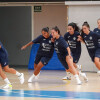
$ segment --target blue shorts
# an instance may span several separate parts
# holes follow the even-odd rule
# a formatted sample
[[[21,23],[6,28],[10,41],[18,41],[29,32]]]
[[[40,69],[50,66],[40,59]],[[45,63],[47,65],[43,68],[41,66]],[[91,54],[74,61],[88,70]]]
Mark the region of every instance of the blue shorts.
[[[2,67],[4,67],[8,65],[8,56],[3,56],[5,57],[0,57],[0,63]]]
[[[72,54],[73,60],[74,63],[78,63],[79,59],[80,59],[80,55],[78,55],[74,54],[76,55]]]
[[[95,57],[96,57],[100,58],[100,48],[98,48],[95,53]]]
[[[36,55],[36,57],[34,63],[37,64],[40,62],[42,62],[43,65],[47,65],[49,61],[51,58],[42,56],[40,55]]]
[[[100,48],[96,48],[98,49],[96,50],[94,56],[92,53],[90,56],[92,61],[94,62],[94,59],[95,57],[100,58]]]
[[[65,68],[66,69],[68,70],[69,69],[68,65],[66,61],[66,56],[68,55],[62,56],[64,55],[57,55],[59,60],[60,60],[61,63]]]

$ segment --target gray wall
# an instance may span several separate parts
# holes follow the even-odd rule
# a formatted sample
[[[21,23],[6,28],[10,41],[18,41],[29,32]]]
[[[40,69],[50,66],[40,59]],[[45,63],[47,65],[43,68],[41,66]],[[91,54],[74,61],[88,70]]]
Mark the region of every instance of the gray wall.
[[[69,17],[68,21],[71,22],[76,22],[80,27],[81,28],[84,21],[88,21],[89,25],[90,23],[91,30],[92,30],[97,27],[97,19],[100,18],[100,5],[96,6],[98,5],[93,5],[81,6],[77,5],[77,6],[72,5],[74,6],[69,6],[68,11],[68,19]],[[92,62],[89,56],[86,48],[84,44],[82,44],[82,53],[81,58],[79,64],[82,64],[83,66],[83,71],[97,71],[97,69],[93,63]]]
[[[26,49],[28,50],[22,51],[20,50],[21,46],[25,44],[30,41],[31,41],[31,7],[27,6],[28,7],[22,6],[24,7],[19,6],[21,7],[0,7],[0,40],[4,45],[8,52],[9,56],[9,61],[10,65],[27,65],[29,60],[30,48]]]

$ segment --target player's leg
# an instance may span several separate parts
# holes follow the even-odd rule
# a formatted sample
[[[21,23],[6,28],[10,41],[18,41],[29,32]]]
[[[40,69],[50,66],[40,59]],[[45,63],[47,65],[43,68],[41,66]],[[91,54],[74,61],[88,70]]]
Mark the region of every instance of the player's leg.
[[[35,75],[35,79],[38,80],[39,78],[40,72],[36,77]],[[37,64],[34,63],[34,71],[37,67]]]
[[[41,57],[41,59],[39,63],[38,62],[37,66],[34,71],[33,75],[29,78],[28,82],[32,82],[33,78],[34,78],[39,74],[42,67],[48,64],[48,63],[50,59],[50,58],[45,57]]]
[[[100,58],[96,57],[94,58],[94,62],[98,70],[98,72],[96,73],[100,74]]]
[[[82,83],[79,78],[77,71],[73,65],[73,59],[68,56],[66,56],[66,61],[69,67],[68,71],[71,72],[74,76],[76,80],[78,85],[82,84]]]
[[[9,73],[17,75],[19,79],[21,84],[25,83],[24,82],[24,74],[23,73],[19,73],[19,72],[12,68],[9,68],[9,65],[7,65],[3,67],[4,71]]]
[[[77,56],[77,58],[74,54],[73,56],[73,64],[76,69],[79,67],[75,64],[78,62],[78,61],[80,57],[80,55]],[[63,80],[71,80],[71,73],[66,70],[67,75],[64,77],[63,76]],[[79,72],[77,70],[77,72],[79,76]]]
[[[6,84],[4,87],[1,88],[7,89],[12,87],[12,86],[6,75],[3,71],[2,69],[2,65],[0,63],[0,75]]]
[[[36,67],[37,69],[38,63],[39,63],[41,59],[41,55],[39,55],[37,54],[35,58],[34,65],[34,70],[35,72]],[[32,82],[33,78],[38,79],[38,75],[36,76],[35,77],[34,72],[33,73],[31,76],[28,80],[28,82]]]
[[[100,49],[98,48],[95,53],[95,55],[94,60],[92,57],[92,62],[93,60],[98,70],[97,74],[98,73],[100,76]]]
[[[31,83],[35,77],[39,74],[42,67],[44,66],[42,62],[40,61],[37,65],[37,66],[34,71],[33,75],[29,78],[28,82],[30,82]]]

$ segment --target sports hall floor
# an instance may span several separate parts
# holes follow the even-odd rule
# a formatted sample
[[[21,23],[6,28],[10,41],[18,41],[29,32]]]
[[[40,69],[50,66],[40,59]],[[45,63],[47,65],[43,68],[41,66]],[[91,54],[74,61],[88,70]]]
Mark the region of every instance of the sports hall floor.
[[[89,82],[87,83],[86,84],[82,78],[81,79],[83,83],[82,85],[76,85],[75,78],[74,80],[73,76],[71,81],[63,81],[62,78],[66,75],[65,71],[60,71],[54,70],[56,71],[48,70],[42,70],[38,81],[34,80],[33,83],[28,83],[27,81],[30,76],[31,75],[32,75],[33,70],[23,69],[16,69],[20,72],[23,72],[25,76],[25,83],[22,85],[20,85],[19,81],[17,77],[17,76],[11,74],[7,74],[8,77],[11,82],[12,82],[13,86],[12,90],[4,90],[0,89],[0,100],[100,100],[100,76],[99,76],[95,73],[90,73],[88,72],[86,73],[89,79]],[[0,77],[0,85],[1,87],[4,83]]]

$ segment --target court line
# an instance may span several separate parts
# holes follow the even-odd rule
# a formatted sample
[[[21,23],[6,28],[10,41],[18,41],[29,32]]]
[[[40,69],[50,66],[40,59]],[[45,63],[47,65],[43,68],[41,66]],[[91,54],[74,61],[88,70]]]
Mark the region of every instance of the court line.
[[[60,87],[65,86],[71,83],[70,81],[66,80],[68,82],[66,84],[54,86],[51,86],[39,89],[33,89],[36,90],[40,90],[49,89],[56,88]]]
[[[28,90],[24,91],[25,90],[14,90],[10,91],[12,90],[5,92],[7,91],[1,90],[0,95],[1,96],[2,96],[6,97],[4,96],[9,97],[25,97],[23,98],[28,97],[34,97],[39,98],[37,97],[42,98],[56,98],[69,99],[84,100],[90,100],[88,99],[93,100],[100,100],[100,91],[99,93],[95,92],[77,92],[63,91],[38,91],[30,90],[32,91]]]

